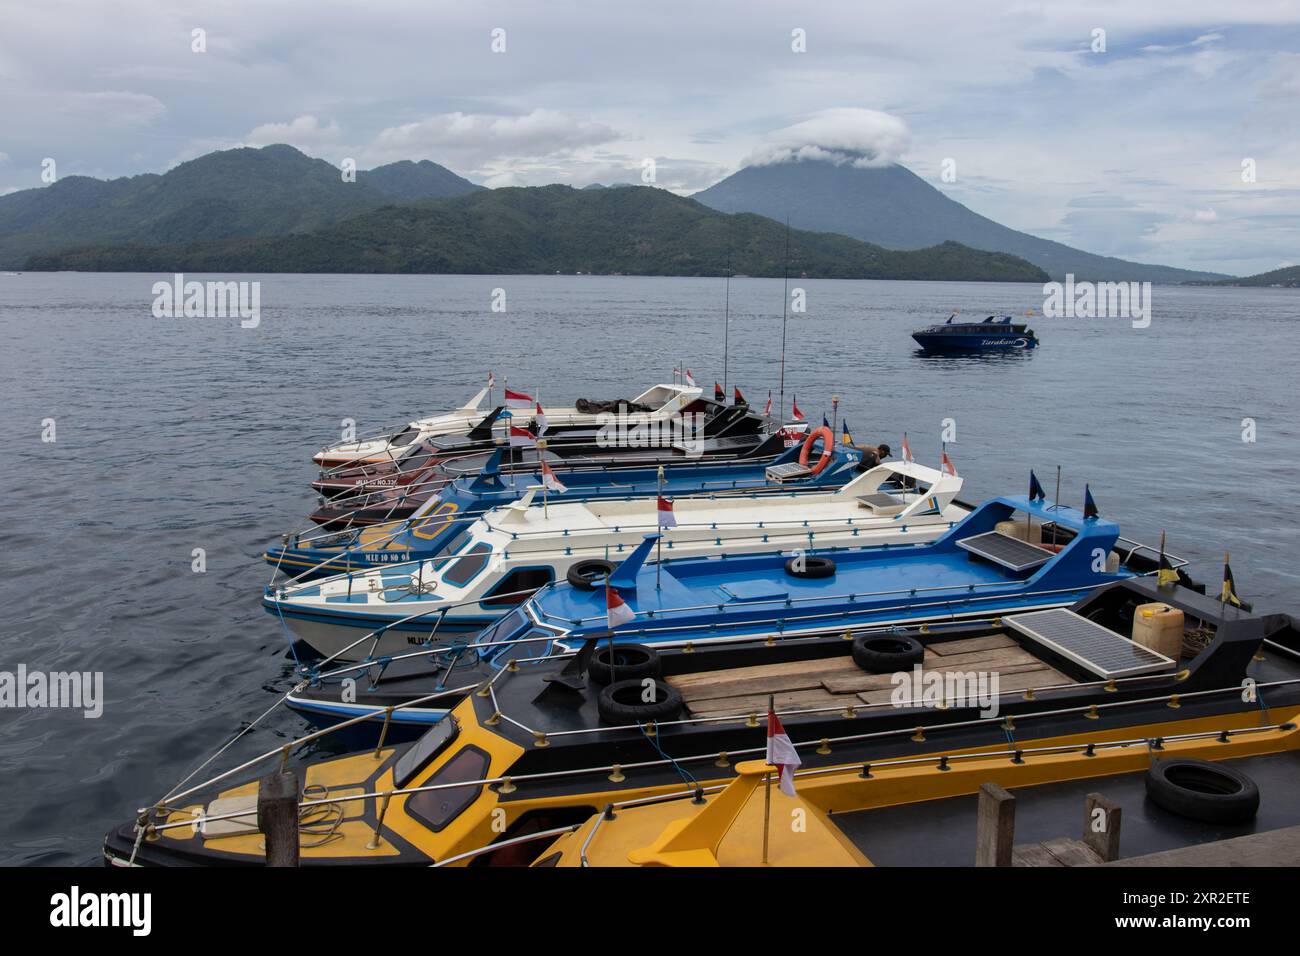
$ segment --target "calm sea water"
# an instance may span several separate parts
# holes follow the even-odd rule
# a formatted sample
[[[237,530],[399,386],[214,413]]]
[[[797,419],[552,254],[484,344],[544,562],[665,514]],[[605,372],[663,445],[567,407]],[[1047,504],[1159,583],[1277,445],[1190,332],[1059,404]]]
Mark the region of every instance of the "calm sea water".
[[[285,691],[290,671],[283,634],[257,603],[270,571],[258,558],[268,540],[305,523],[312,502],[310,454],[352,417],[363,430],[464,403],[482,384],[489,370],[549,402],[633,396],[684,362],[703,385],[723,375],[723,280],[571,277],[238,277],[261,280],[261,326],[243,330],[236,319],[155,319],[151,313],[153,275],[0,275],[0,427],[4,438],[0,669],[103,671],[106,702],[98,720],[65,710],[0,711],[0,863],[96,864],[102,833],[163,793]],[[1126,320],[1034,319],[1044,345],[1036,354],[985,359],[931,359],[916,354],[908,332],[959,309],[968,316],[1043,308],[1041,288],[1029,285],[796,280],[807,291],[808,313],[789,320],[786,384],[810,419],[830,413],[834,394],[858,441],[898,442],[906,429],[918,459],[935,462],[943,419],[954,419],[957,440],[948,447],[972,497],[1023,492],[1032,466],[1051,493],[1060,464],[1063,501],[1079,505],[1087,480],[1104,514],[1120,521],[1127,536],[1153,541],[1167,529],[1170,551],[1193,559],[1197,576],[1215,582],[1228,549],[1241,593],[1261,608],[1299,613],[1296,505],[1300,455],[1295,369],[1300,366],[1300,299],[1294,291],[1156,287],[1152,327],[1135,331]],[[758,405],[777,387],[782,295],[781,280],[742,279],[731,282],[729,379]],[[303,721],[284,710],[260,724],[230,754],[245,758],[303,731]],[[55,419],[56,442],[41,442],[42,420]],[[1257,442],[1242,442],[1243,418],[1256,421]],[[490,311],[496,288],[506,290],[506,313]],[[190,569],[195,548],[206,551],[206,573]]]

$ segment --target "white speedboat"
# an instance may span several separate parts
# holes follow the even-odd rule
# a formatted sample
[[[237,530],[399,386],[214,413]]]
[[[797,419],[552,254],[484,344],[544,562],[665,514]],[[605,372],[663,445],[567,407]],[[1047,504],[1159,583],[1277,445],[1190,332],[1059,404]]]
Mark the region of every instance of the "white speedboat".
[[[703,397],[703,388],[677,384],[659,384],[630,400],[623,412],[617,411],[617,403],[581,400],[573,406],[543,406],[547,430],[552,431],[563,428],[610,426],[624,431],[659,424],[669,430],[675,417],[690,414],[697,410],[691,407]],[[318,451],[312,458],[322,469],[391,462],[411,446],[437,436],[467,432],[493,410],[480,408],[490,389],[484,388],[465,405],[448,413],[414,420],[395,431],[390,430],[369,438],[333,444]],[[516,408],[511,411],[514,425],[532,429],[536,423],[535,409]]]
[[[578,587],[596,587],[649,533],[661,530],[656,497],[540,503],[535,489],[516,502],[486,511],[447,551],[433,557],[268,590],[262,603],[318,652],[347,661],[400,653],[430,640],[480,630],[548,583],[566,579]],[[837,548],[932,542],[967,515],[971,509],[954,501],[963,480],[913,462],[887,461],[867,471],[836,491],[754,495],[679,497],[671,506],[675,526],[662,528],[662,559],[784,550],[822,556]],[[376,642],[366,636],[382,630]]]

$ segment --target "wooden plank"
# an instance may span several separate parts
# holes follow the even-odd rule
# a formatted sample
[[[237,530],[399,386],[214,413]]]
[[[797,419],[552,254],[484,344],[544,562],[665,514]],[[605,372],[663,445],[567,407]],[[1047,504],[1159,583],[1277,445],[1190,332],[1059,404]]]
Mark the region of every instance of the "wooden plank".
[[[697,686],[680,689],[686,701],[754,695],[760,693],[774,693],[821,688],[824,678],[837,676],[843,669],[834,668],[825,670],[794,674],[789,674],[777,671],[768,676],[764,676]],[[857,673],[862,673],[855,665],[852,670]]]
[[[1073,683],[1069,678],[1044,665],[1040,668],[1030,670],[1004,677],[999,674],[999,693],[1006,693],[1047,686]],[[886,689],[862,692],[855,695],[866,704],[891,703],[894,687]]]
[[[1012,866],[1027,867],[1061,867],[1065,865],[1041,844],[1036,843],[1015,846],[1012,855]]]
[[[927,649],[934,651],[936,655],[945,656],[980,651],[991,650],[1018,646],[1015,640],[1004,634],[993,634],[978,637],[945,642],[938,642],[927,645]]]
[[[1075,839],[1063,837],[1042,842],[1042,847],[1065,866],[1096,866],[1103,862],[1100,856],[1084,843]]]
[[[855,693],[866,690],[874,690],[892,686],[892,674],[874,675],[859,671],[856,675],[829,677],[822,682],[822,686],[831,693]],[[996,669],[1000,676],[1049,669],[1045,663],[1036,660],[1019,664],[1004,665]],[[935,671],[941,673],[972,670],[972,668],[961,667],[926,666],[926,671]]]
[[[1184,847],[1111,862],[1106,866],[1137,867],[1199,867],[1203,866],[1224,867],[1294,867],[1300,864],[1300,826],[1291,826],[1243,836]]]
[[[701,716],[724,714],[758,714],[761,721],[766,716],[768,704],[768,694],[701,700],[688,703],[688,708],[694,716]],[[820,689],[798,691],[774,695],[774,703],[777,710],[785,710],[824,707],[856,703],[856,697],[837,697]]]
[[[1000,666],[1042,660],[1022,648],[1016,647],[947,655],[939,655],[929,651],[924,662],[925,667],[942,667],[950,669],[993,670]]]
[[[1012,865],[1015,815],[1015,797],[995,783],[985,783],[980,786],[977,809],[976,866],[1006,867]]]
[[[696,688],[767,678],[776,674],[789,675],[859,671],[849,653],[849,642],[845,642],[845,653],[841,656],[814,660],[794,661],[690,673],[671,676],[665,680],[684,694]]]

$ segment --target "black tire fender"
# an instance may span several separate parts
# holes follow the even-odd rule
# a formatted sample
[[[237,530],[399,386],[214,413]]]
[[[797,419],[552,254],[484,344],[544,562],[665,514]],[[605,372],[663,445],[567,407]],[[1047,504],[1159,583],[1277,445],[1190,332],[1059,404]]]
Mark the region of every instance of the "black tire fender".
[[[646,677],[659,678],[661,671],[661,662],[658,652],[650,647],[638,644],[615,644],[612,648],[606,643],[596,649],[588,663],[588,675],[596,684],[607,685],[618,680],[639,680]]]
[[[799,555],[789,558],[785,563],[785,572],[791,576],[814,579],[831,577],[836,573],[836,564],[831,558],[815,555]]]
[[[612,562],[602,559],[587,559],[571,565],[566,575],[566,580],[574,587],[583,590],[593,590],[616,569],[616,565]]]
[[[854,662],[863,669],[871,673],[892,673],[900,671],[910,671],[914,665],[922,663],[924,655],[924,647],[919,641],[908,635],[868,634],[855,637],[851,651]]]
[[[1224,824],[1241,823],[1253,819],[1258,810],[1260,799],[1259,787],[1251,778],[1232,767],[1204,760],[1186,758],[1161,760],[1152,764],[1145,776],[1146,794],[1160,807],[1179,816],[1208,823]]]
[[[660,680],[653,680],[655,701],[646,703],[643,699],[647,689],[646,679],[619,680],[603,688],[598,698],[598,713],[601,721],[608,724],[623,725],[669,720],[678,716],[683,706],[683,698],[678,690]]]

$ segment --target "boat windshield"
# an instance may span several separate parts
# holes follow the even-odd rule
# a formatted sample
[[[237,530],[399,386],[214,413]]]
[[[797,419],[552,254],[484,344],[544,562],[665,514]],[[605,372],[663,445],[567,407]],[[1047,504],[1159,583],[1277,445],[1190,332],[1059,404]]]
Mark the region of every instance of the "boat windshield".
[[[475,638],[473,643],[479,645],[508,640],[512,636],[529,625],[529,620],[522,609],[517,609],[499,619],[490,625]],[[484,651],[486,656],[491,656],[495,649],[489,648]]]

